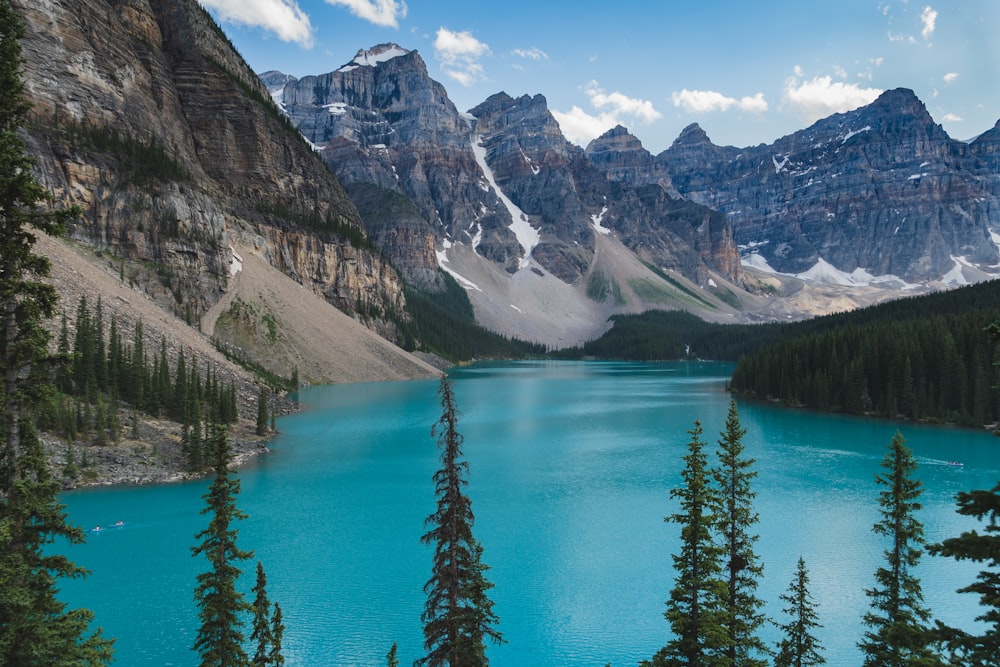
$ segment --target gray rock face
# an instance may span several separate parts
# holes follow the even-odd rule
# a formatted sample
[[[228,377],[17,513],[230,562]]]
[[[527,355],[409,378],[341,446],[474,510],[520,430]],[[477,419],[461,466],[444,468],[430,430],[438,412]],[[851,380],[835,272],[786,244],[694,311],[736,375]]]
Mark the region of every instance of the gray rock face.
[[[428,224],[426,232],[432,245],[436,237],[476,244],[482,255],[513,270],[518,266],[521,249],[510,229],[511,217],[484,179],[473,154],[471,120],[459,113],[440,84],[430,78],[419,54],[389,43],[359,52],[355,59],[332,73],[287,80],[278,92],[282,74],[268,73],[273,95],[305,137],[318,147],[324,160],[343,183],[368,183],[403,194],[412,201]],[[406,276],[422,284],[436,266],[417,266],[410,257],[392,257],[393,261],[410,268]]]
[[[953,140],[931,118],[922,103],[907,89],[887,91],[872,104],[844,114],[837,114],[771,144],[741,149],[715,146],[697,125],[686,128],[671,147],[656,157],[683,196],[725,212],[732,222],[737,242],[760,253],[776,271],[795,273],[807,270],[821,258],[845,272],[863,269],[874,275],[893,274],[912,281],[935,280],[955,266],[954,256],[984,266],[998,263],[998,253],[988,228],[1000,222],[997,191],[996,127],[971,145]]]
[[[357,248],[332,230],[361,230],[361,219],[340,184],[269,102],[268,92],[196,0],[108,2],[101,0],[16,0],[13,5],[25,19],[23,78],[34,115],[27,141],[40,180],[62,206],[77,205],[83,214],[69,226],[70,237],[121,262],[121,272],[167,310],[198,319],[228,289],[236,244],[254,248],[277,268],[324,295],[337,307],[352,313],[401,313],[405,305],[402,280],[385,259],[365,247]],[[385,330],[392,326],[371,319],[371,327]]]
[[[726,218],[679,199],[666,171],[622,128],[598,141],[588,153],[565,140],[542,95],[515,98],[499,92],[465,114],[459,113],[440,84],[430,79],[420,55],[389,43],[359,52],[352,62],[331,73],[295,79],[274,71],[261,76],[274,98],[344,183],[368,183],[410,198],[428,224],[422,225],[405,215],[406,241],[392,240],[391,223],[383,217],[368,231],[383,240],[388,254],[410,280],[426,285],[436,266],[425,263],[433,258],[427,246],[456,240],[476,247],[478,253],[512,273],[524,265],[525,250],[510,227],[522,215],[540,237],[530,254],[538,267],[571,284],[588,272],[594,253],[594,221],[606,214],[623,240],[660,268],[675,270],[703,283],[711,268],[736,281],[740,275],[738,256]],[[420,253],[403,256],[419,247]]]

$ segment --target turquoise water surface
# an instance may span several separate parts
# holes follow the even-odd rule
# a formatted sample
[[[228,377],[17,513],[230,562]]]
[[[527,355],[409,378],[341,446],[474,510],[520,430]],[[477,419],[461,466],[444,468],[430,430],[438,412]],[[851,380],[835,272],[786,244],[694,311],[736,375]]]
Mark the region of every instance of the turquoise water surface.
[[[489,649],[493,667],[622,667],[649,657],[670,638],[663,611],[673,583],[672,560],[679,528],[662,520],[676,509],[668,495],[677,484],[693,420],[701,419],[711,456],[730,401],[724,385],[732,366],[718,363],[625,364],[621,363],[523,362],[475,365],[452,372],[471,480],[468,486],[497,614],[507,643]],[[285,654],[288,666],[379,666],[395,641],[402,666],[423,655],[421,615],[431,550],[418,542],[435,502],[431,477],[440,464],[430,428],[440,415],[436,380],[318,387],[302,392],[303,412],[279,420],[272,453],[240,471],[239,507],[251,516],[239,524],[241,544],[265,564],[271,599],[281,602],[286,623]],[[740,401],[747,455],[756,458],[759,554],[766,570],[759,592],[771,617],[784,621],[778,596],[789,587],[799,555],[804,556],[823,629],[819,631],[829,665],[858,666],[862,615],[886,544],[869,530],[878,517],[876,476],[888,443],[899,428],[920,462],[924,509],[918,514],[930,542],[941,540],[975,524],[954,514],[956,492],[994,486],[1000,478],[1000,442],[983,432],[826,415]],[[197,612],[192,598],[196,575],[208,568],[189,551],[208,518],[199,514],[208,481],[172,485],[75,491],[63,495],[73,522],[84,527],[124,520],[124,526],[89,536],[86,544],[68,549],[69,556],[94,574],[84,581],[64,582],[63,597],[70,605],[91,608],[107,633],[118,638],[116,664],[131,666],[193,665]],[[926,556],[919,567],[926,602],[938,619],[969,627],[979,610],[975,598],[953,592],[975,579],[976,565]],[[243,589],[249,594],[255,562],[246,563]],[[778,633],[769,626],[763,636],[772,644]]]

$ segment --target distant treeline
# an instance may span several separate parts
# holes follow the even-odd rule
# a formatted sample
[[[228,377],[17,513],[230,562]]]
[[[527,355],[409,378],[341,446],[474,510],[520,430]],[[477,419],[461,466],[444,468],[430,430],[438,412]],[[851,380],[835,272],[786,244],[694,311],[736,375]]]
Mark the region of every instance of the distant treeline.
[[[554,352],[554,356],[569,358],[590,357],[636,361],[691,359],[736,360],[742,354],[748,353],[764,344],[781,340],[785,335],[784,324],[770,324],[748,325],[744,324],[722,325],[707,322],[685,311],[650,311],[637,315],[612,315],[613,328],[599,338],[585,343],[582,347],[570,348]]]
[[[818,409],[980,425],[1000,420],[1000,409],[993,389],[1000,378],[996,366],[999,359],[995,342],[985,328],[1000,319],[1000,281],[992,281],[948,291],[897,300],[848,312],[798,322],[751,325],[712,324],[684,312],[651,312],[640,315],[615,316],[613,328],[600,338],[574,350],[562,351],[563,355],[635,360],[690,359],[739,360],[730,387],[740,393]]]
[[[1000,420],[1000,410],[995,389],[998,381],[998,345],[986,328],[1000,320],[1000,286],[997,281],[948,293],[909,300],[896,306],[887,304],[836,326],[764,347],[740,358],[730,384],[734,391],[802,406],[835,411],[950,422],[977,427]]]

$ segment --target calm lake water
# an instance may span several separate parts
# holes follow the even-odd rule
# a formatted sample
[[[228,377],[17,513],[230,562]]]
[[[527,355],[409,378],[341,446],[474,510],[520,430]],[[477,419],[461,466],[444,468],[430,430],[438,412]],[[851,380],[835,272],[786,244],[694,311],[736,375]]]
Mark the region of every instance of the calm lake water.
[[[493,667],[624,667],[649,657],[670,638],[663,612],[674,578],[670,560],[678,545],[678,527],[662,519],[676,510],[668,492],[677,485],[693,420],[701,420],[712,458],[730,400],[724,386],[732,366],[715,363],[620,364],[616,363],[526,362],[478,365],[453,371],[476,523],[505,644],[489,649]],[[240,472],[242,491],[237,503],[251,518],[239,523],[241,547],[252,549],[267,571],[270,597],[282,605],[286,624],[285,653],[288,666],[379,666],[395,641],[402,666],[422,655],[423,586],[430,574],[430,550],[418,542],[435,502],[431,478],[440,461],[429,427],[440,417],[436,380],[319,387],[302,392],[303,412],[280,420],[272,454]],[[771,617],[785,622],[779,595],[789,587],[799,555],[805,558],[822,628],[818,633],[830,666],[856,666],[867,596],[886,544],[869,530],[878,517],[876,476],[891,436],[899,429],[920,461],[924,509],[918,514],[932,543],[977,524],[955,514],[956,492],[994,486],[1000,478],[1000,441],[982,432],[825,415],[740,401],[747,455],[756,458],[759,554],[766,570],[759,592]],[[189,552],[208,517],[199,515],[208,481],[175,485],[75,491],[64,495],[72,522],[85,527],[125,522],[67,551],[92,577],[63,585],[63,597],[70,605],[91,608],[107,633],[118,638],[116,664],[131,666],[194,665],[197,611],[192,598],[196,575],[208,567]],[[974,580],[976,565],[925,556],[919,569],[926,601],[938,619],[971,629],[979,600],[953,592]],[[243,587],[249,596],[255,562],[246,563]],[[765,640],[777,641],[776,630],[767,628]]]

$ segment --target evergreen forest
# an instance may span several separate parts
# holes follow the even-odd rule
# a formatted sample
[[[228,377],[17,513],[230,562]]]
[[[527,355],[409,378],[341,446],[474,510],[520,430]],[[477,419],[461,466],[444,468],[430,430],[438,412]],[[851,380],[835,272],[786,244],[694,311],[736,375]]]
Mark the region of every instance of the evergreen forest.
[[[113,314],[107,317],[99,296],[93,311],[84,295],[78,303],[75,314],[75,332],[70,335],[67,315],[63,314],[58,338],[53,392],[41,406],[37,422],[40,428],[57,434],[67,442],[65,475],[72,479],[87,465],[86,449],[76,453],[74,442],[87,441],[100,445],[118,441],[124,429],[137,430],[139,415],[169,419],[183,425],[182,444],[189,469],[196,471],[206,468],[210,462],[206,449],[210,424],[235,424],[238,419],[235,383],[222,382],[213,368],[199,369],[195,358],[187,359],[181,349],[172,365],[165,340],[161,339],[158,350],[147,353],[142,321],[136,322],[129,342],[125,339]],[[122,424],[122,415],[126,415],[129,423]]]
[[[1000,420],[1000,404],[993,389],[999,380],[996,342],[986,331],[991,324],[1000,320],[1000,281],[990,281],[945,292],[917,296],[799,322],[750,325],[727,325],[708,323],[688,313],[658,311],[613,317],[614,327],[603,336],[577,349],[560,351],[559,356],[633,360],[702,359],[737,361],[730,388],[739,394],[822,410],[896,417],[980,427]]]

